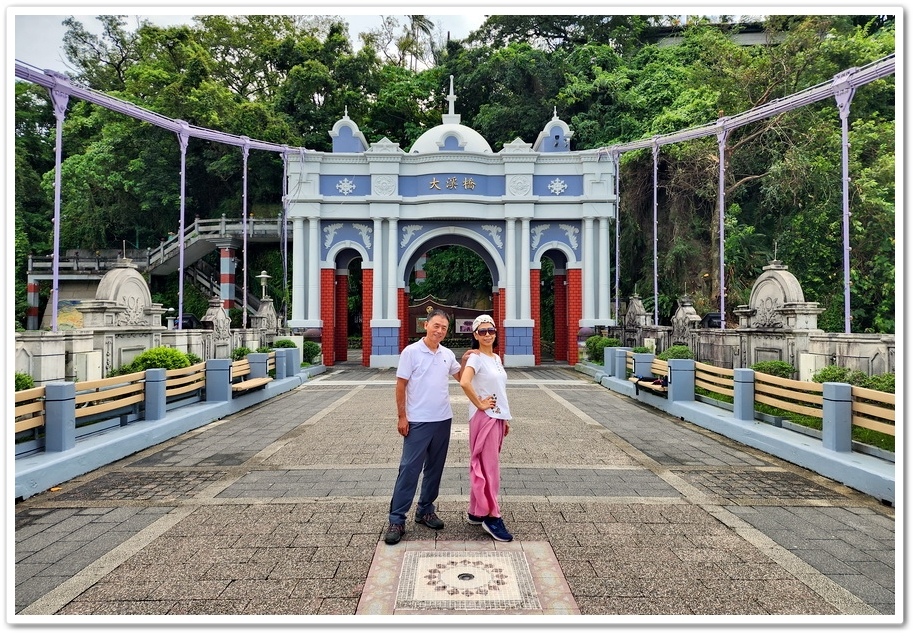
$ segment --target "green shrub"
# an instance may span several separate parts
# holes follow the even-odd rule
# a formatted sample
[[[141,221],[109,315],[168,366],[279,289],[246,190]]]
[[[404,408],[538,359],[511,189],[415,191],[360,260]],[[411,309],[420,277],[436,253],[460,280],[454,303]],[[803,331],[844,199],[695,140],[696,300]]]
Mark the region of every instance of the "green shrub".
[[[34,381],[33,377],[25,373],[15,372],[15,391],[20,391],[30,389],[34,387]]]
[[[895,373],[886,373],[868,377],[864,372],[834,365],[828,365],[813,375],[812,381],[820,383],[829,382],[840,382],[889,393],[895,393]]]
[[[148,369],[161,368],[168,370],[183,368],[191,365],[188,356],[184,353],[176,349],[164,346],[160,346],[146,350],[135,358],[130,365],[134,372],[143,371]]]
[[[273,348],[298,348],[298,345],[293,341],[289,339],[278,339],[273,342]]]
[[[108,377],[114,377],[118,376],[127,375],[136,372],[132,364],[127,364],[120,367],[115,368],[110,371]]]
[[[794,379],[797,370],[787,362],[778,360],[762,361],[750,366],[756,372],[788,379]]]
[[[895,373],[885,373],[874,376],[870,376],[866,378],[862,385],[863,387],[892,394],[896,392],[895,379]]]
[[[188,353],[184,354],[188,357],[189,365],[192,366],[204,361],[200,357],[193,353]]]
[[[258,347],[256,350],[257,353],[269,353],[273,351],[273,347],[269,346],[261,346],[263,347]]]
[[[586,354],[589,360],[600,363],[604,363],[604,351],[605,347],[617,347],[621,345],[620,341],[616,338],[612,338],[600,335],[593,335],[586,339],[585,344]]]
[[[651,349],[647,347],[643,346],[637,346],[632,349],[632,353],[652,353]]]
[[[672,359],[693,359],[693,355],[689,347],[685,345],[674,345],[657,355],[657,359],[665,361]]]
[[[311,341],[305,341],[303,344],[303,357],[302,366],[308,366],[314,363],[315,358],[321,353],[321,348],[318,343]]]
[[[812,381],[820,383],[829,382],[847,382],[851,370],[846,368],[834,365],[830,365],[818,371],[812,376]]]
[[[231,358],[233,361],[237,361],[245,359],[249,353],[252,353],[251,349],[247,347],[238,347],[231,352]]]

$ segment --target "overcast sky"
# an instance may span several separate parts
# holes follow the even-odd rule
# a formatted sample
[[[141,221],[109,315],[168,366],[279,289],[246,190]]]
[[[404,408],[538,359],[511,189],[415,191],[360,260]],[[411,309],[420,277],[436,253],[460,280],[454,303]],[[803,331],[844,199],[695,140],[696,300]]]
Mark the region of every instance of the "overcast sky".
[[[63,63],[62,40],[66,30],[62,25],[63,20],[72,15],[88,29],[101,34],[100,24],[94,17],[103,13],[128,15],[127,27],[132,29],[136,27],[137,17],[141,17],[161,26],[189,23],[194,14],[228,14],[252,12],[252,7],[239,7],[233,12],[233,7],[223,4],[220,9],[205,6],[165,7],[136,6],[122,3],[113,8],[72,4],[63,6],[7,8],[7,28],[13,30],[14,51],[8,51],[9,57],[38,68],[65,71],[69,70]],[[410,10],[418,14],[423,10],[416,7],[374,5],[359,7],[348,7],[346,2],[333,7],[309,6],[307,10],[316,14],[341,15],[348,23],[355,48],[361,46],[358,34],[380,26],[382,15],[406,16]],[[443,34],[448,33],[452,39],[462,39],[483,22],[486,16],[482,13],[468,15],[426,15]],[[301,4],[297,7],[257,7],[257,13],[286,13],[295,14],[306,9]],[[171,15],[177,9],[187,9],[187,15]],[[437,6],[434,10],[452,9],[458,12],[461,8]],[[484,11],[470,7],[470,11]]]

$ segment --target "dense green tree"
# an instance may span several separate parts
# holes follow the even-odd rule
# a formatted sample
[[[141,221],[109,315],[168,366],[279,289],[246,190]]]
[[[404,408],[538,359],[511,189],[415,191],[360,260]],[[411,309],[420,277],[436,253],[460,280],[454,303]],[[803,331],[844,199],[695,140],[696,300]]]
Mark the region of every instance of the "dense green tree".
[[[193,24],[164,28],[141,22],[131,31],[126,16],[101,16],[102,35],[95,35],[71,17],[65,42],[69,62],[79,82],[192,125],[311,150],[330,150],[328,131],[346,112],[372,143],[386,137],[407,150],[424,131],[441,122],[449,76],[454,76],[461,121],[481,132],[495,151],[518,137],[532,143],[554,112],[571,125],[575,149],[599,148],[708,124],[828,81],[843,70],[866,65],[895,51],[894,16],[772,16],[764,22],[766,46],[740,46],[733,37],[742,27],[726,16],[492,16],[468,39],[439,46],[425,16],[388,17],[379,31],[362,34],[363,46],[354,53],[343,20],[333,16],[198,16]],[[726,140],[725,286],[728,310],[746,301],[752,283],[768,260],[779,257],[798,276],[808,299],[823,304],[822,329],[843,329],[842,216],[839,125],[836,103],[827,100],[730,130]],[[176,135],[78,100],[71,100],[64,125],[62,247],[92,249],[130,243],[150,247],[178,226],[180,194],[178,186],[179,147]],[[653,198],[658,197],[659,315],[665,321],[684,292],[693,295],[699,311],[719,309],[718,145],[714,136],[659,147],[657,192],[652,151],[640,150],[621,156],[621,294],[639,292],[653,306]],[[849,116],[851,287],[853,331],[894,331],[895,268],[895,80],[891,76],[857,88]],[[23,280],[28,252],[48,253],[53,209],[54,120],[45,91],[19,81],[16,87],[16,281]],[[241,217],[243,153],[240,148],[192,138],[187,148],[186,223],[195,217]],[[279,214],[283,164],[277,153],[252,150],[247,160],[249,215],[270,217]],[[477,287],[472,275],[469,288],[434,291],[469,298]],[[455,272],[448,248],[431,260],[444,259],[443,275]],[[661,37],[678,34],[679,46],[662,46]],[[23,310],[24,288],[17,291],[17,316]],[[487,272],[479,286],[486,291],[492,283]]]
[[[467,37],[470,43],[479,43],[500,49],[513,43],[525,43],[548,50],[571,49],[592,43],[612,46],[621,53],[634,49],[638,44],[642,33],[651,25],[659,21],[660,16],[602,15],[490,15],[483,25]]]
[[[427,254],[427,259],[423,267],[427,277],[420,283],[413,282],[411,286],[411,297],[420,298],[429,295],[444,299],[447,304],[469,307],[474,307],[491,295],[494,282],[490,273],[482,259],[468,248],[456,245],[433,248]]]

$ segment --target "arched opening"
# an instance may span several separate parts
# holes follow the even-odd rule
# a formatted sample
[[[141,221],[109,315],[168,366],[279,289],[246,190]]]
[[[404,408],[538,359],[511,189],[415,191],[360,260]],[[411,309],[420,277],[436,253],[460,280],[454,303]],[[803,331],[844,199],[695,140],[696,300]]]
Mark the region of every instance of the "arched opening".
[[[490,313],[498,322],[499,270],[493,257],[472,237],[450,232],[431,237],[419,243],[405,262],[405,282],[399,305],[399,317],[403,327],[401,331],[401,348],[423,335],[420,325],[411,313],[410,306],[418,300],[431,297],[438,301],[452,317],[453,323],[449,337],[456,347],[470,346],[471,336],[462,326],[481,313]]]
[[[363,350],[363,356],[367,361],[365,335],[362,331],[364,322],[362,293],[363,285],[362,263],[364,259],[358,250],[351,248],[344,248],[335,256],[333,278],[333,297],[322,303],[322,320],[324,325],[322,335],[322,357],[326,365],[331,366],[336,362],[346,362],[348,358],[349,340],[350,336],[360,336]]]
[[[539,302],[536,313],[539,351],[538,364],[545,362],[567,362],[569,357],[568,346],[569,335],[568,302],[567,292],[568,286],[566,277],[567,255],[559,249],[549,249],[542,254],[540,260],[540,278],[538,285]]]

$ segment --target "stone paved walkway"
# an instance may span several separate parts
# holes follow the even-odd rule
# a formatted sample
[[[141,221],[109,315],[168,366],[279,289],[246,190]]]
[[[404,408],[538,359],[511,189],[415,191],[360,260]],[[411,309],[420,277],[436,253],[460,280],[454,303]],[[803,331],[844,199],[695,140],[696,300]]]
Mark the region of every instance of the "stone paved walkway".
[[[435,614],[485,623],[562,620],[571,625],[733,622],[737,624],[899,624],[902,618],[895,553],[895,510],[832,481],[612,393],[566,366],[510,370],[509,396],[515,420],[503,447],[502,514],[516,541],[500,544],[463,519],[468,493],[466,399],[455,382],[450,392],[456,417],[438,506],[447,528],[437,532],[410,522],[403,542],[391,547],[381,542],[402,441],[395,431],[394,372],[345,364],[311,380],[293,391],[15,504],[15,602],[7,617],[15,624],[123,621],[322,625],[430,621]]]

